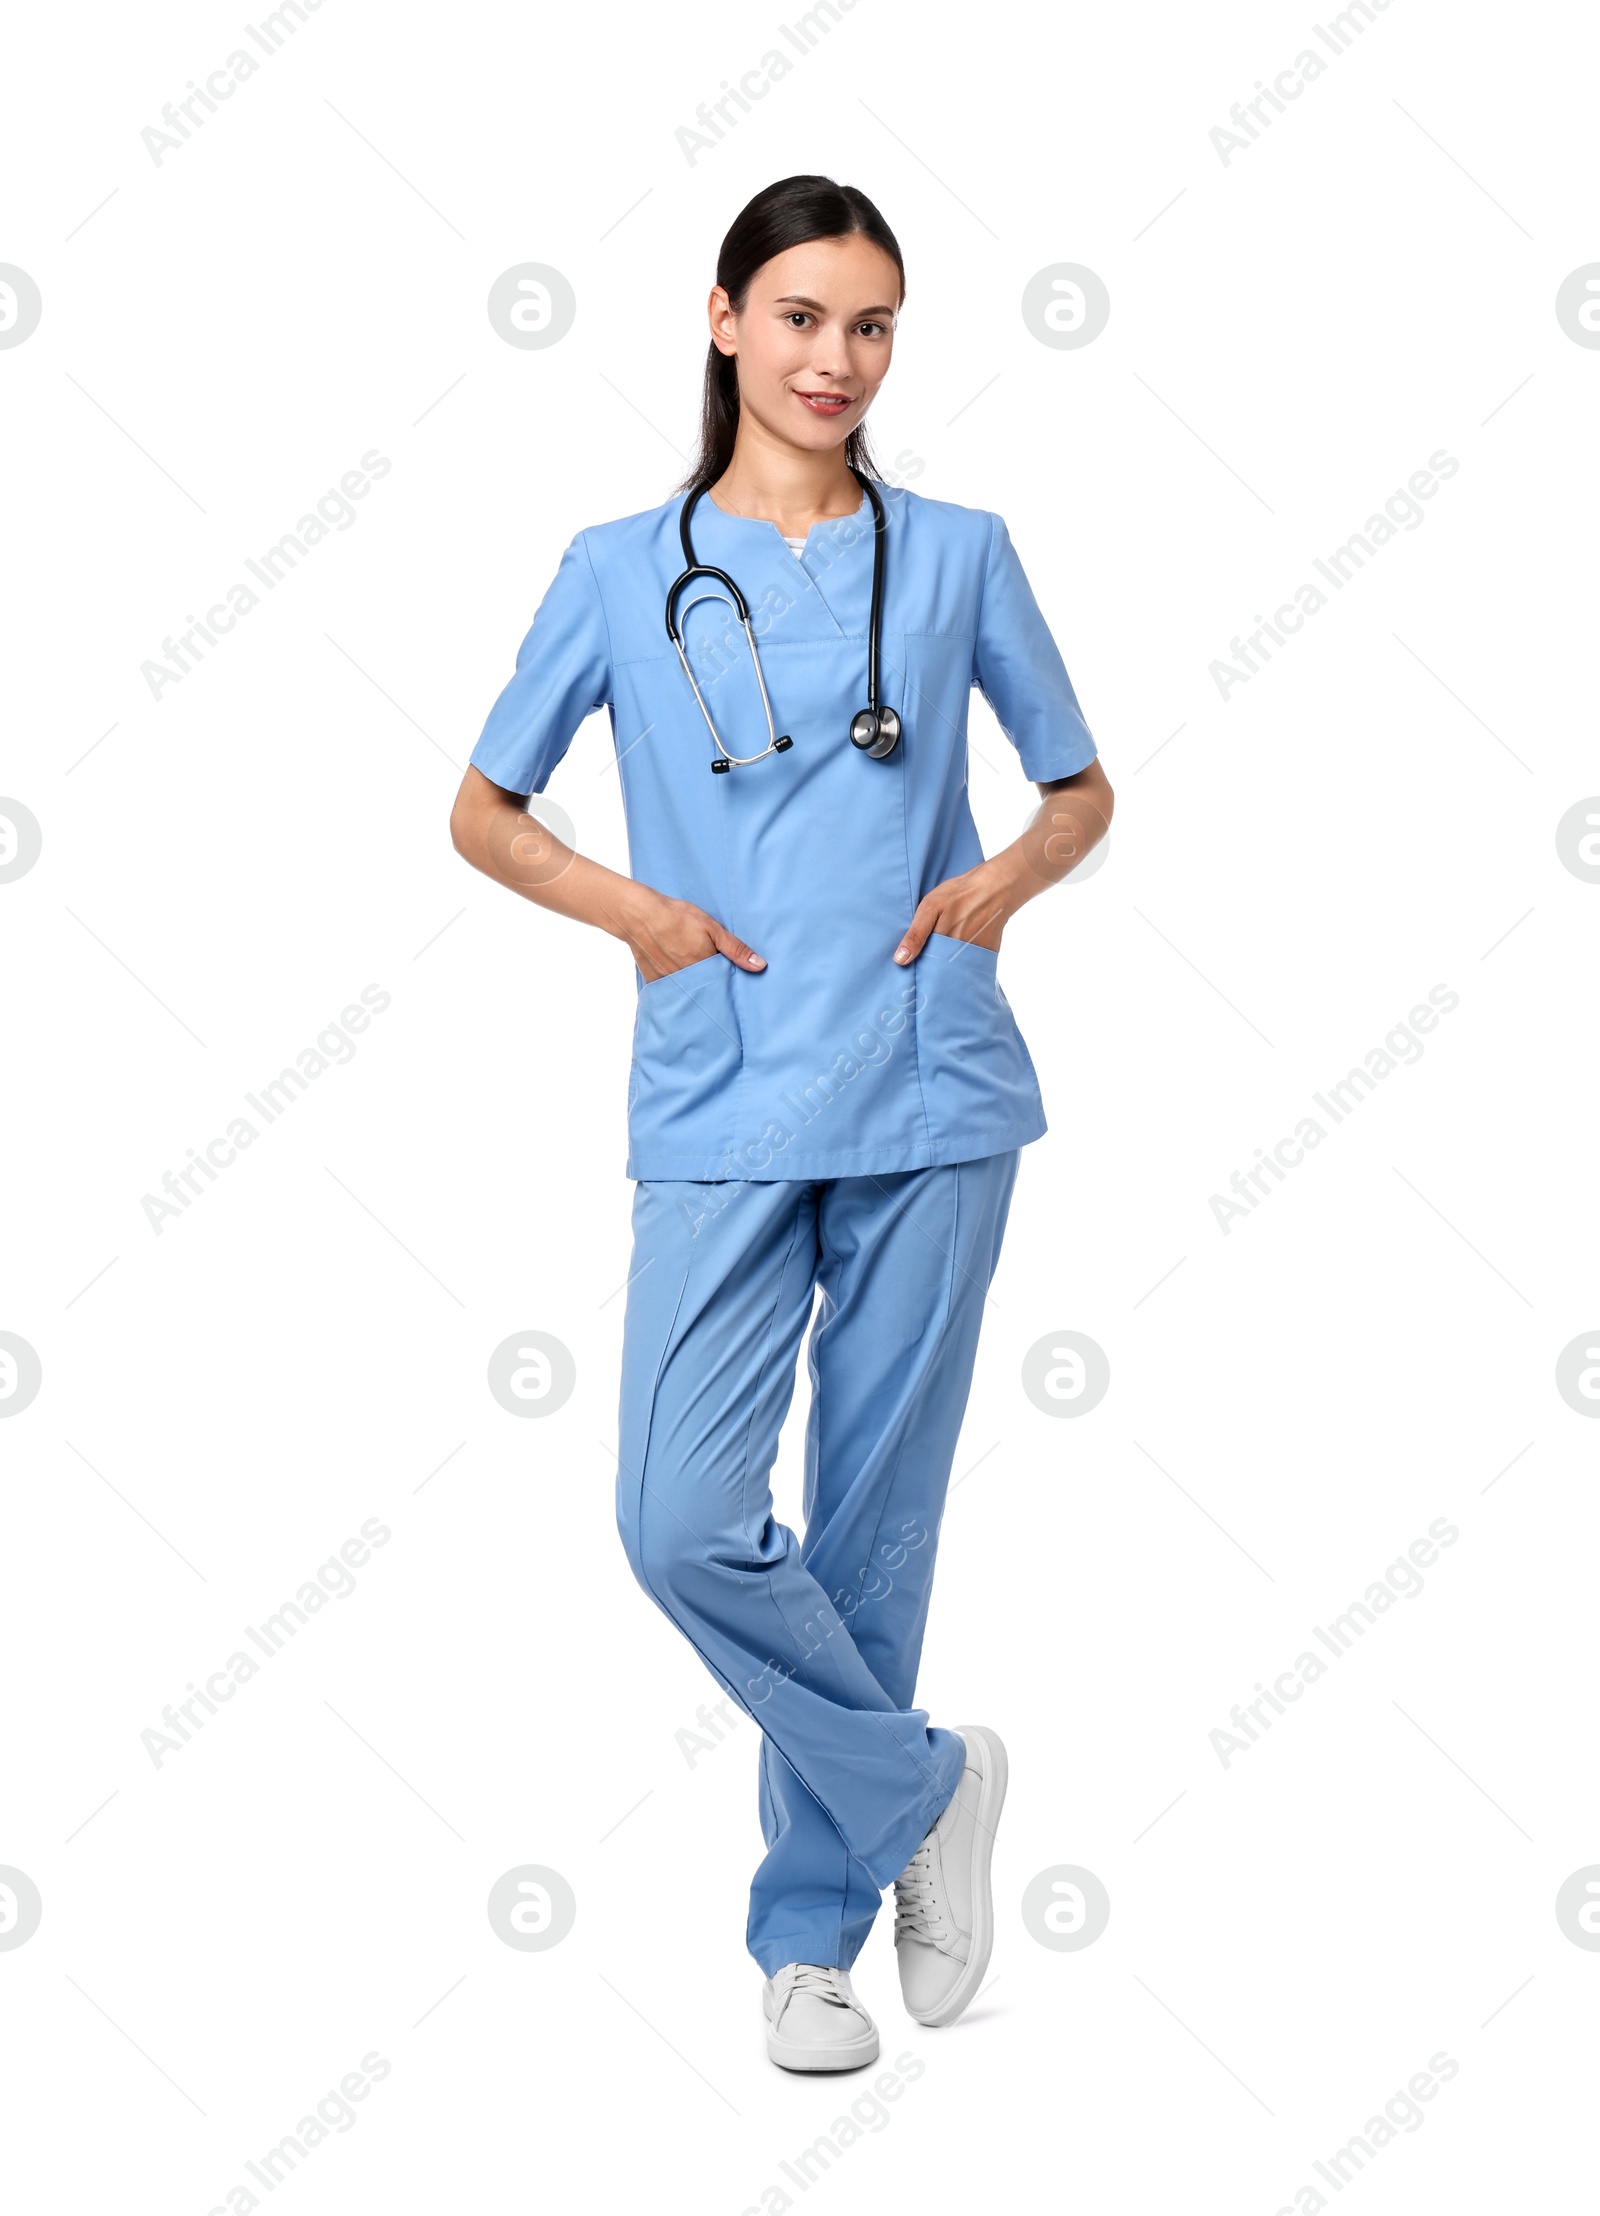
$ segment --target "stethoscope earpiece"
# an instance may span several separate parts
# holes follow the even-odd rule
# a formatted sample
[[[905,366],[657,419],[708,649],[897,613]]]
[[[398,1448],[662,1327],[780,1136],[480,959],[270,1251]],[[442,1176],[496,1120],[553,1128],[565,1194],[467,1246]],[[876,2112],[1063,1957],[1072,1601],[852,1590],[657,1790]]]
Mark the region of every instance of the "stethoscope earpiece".
[[[747,602],[736,583],[724,570],[696,562],[689,522],[702,491],[689,494],[680,513],[680,537],[687,566],[667,591],[665,625],[717,750],[710,767],[718,775],[793,747],[792,736],[777,734]],[[727,595],[705,592],[689,602],[682,615],[702,600],[717,600],[730,607],[744,628],[768,726],[769,744],[751,757],[734,757],[725,748],[694,675],[684,647],[678,603],[684,588],[698,578],[711,578],[727,588]],[[874,557],[869,626],[868,707],[858,712],[849,726],[850,743],[873,759],[883,759],[895,749],[902,735],[901,719],[894,709],[879,705],[879,649],[881,636],[886,515],[874,483],[852,468],[874,512]]]

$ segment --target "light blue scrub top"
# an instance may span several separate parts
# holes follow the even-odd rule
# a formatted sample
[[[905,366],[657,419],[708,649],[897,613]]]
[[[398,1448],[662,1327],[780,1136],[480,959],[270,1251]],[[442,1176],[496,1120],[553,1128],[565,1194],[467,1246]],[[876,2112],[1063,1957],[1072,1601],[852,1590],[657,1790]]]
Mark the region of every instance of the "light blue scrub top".
[[[766,970],[746,973],[717,953],[638,990],[625,1173],[636,1180],[806,1180],[898,1172],[984,1157],[1032,1142],[1047,1129],[1034,1068],[998,979],[995,953],[935,933],[909,969],[891,959],[922,895],[983,858],[967,795],[967,709],[972,686],[981,687],[1030,781],[1052,781],[1081,771],[1097,754],[1065,668],[1000,517],[883,487],[888,522],[880,694],[903,718],[900,745],[876,762],[848,742],[849,720],[864,705],[874,536],[870,509],[814,527],[797,558],[772,522],[729,516],[704,496],[692,517],[696,559],[729,571],[749,602],[778,733],[792,735],[792,749],[713,775],[713,744],[664,625],[665,593],[682,568],[678,496],[648,512],[584,531],[569,546],[470,759],[491,782],[518,794],[541,793],[587,715],[610,709],[634,878],[699,906],[766,957]],[[748,756],[767,744],[767,727],[742,632],[727,606],[702,602],[682,619],[689,658],[728,752]],[[714,580],[686,587],[682,606]]]

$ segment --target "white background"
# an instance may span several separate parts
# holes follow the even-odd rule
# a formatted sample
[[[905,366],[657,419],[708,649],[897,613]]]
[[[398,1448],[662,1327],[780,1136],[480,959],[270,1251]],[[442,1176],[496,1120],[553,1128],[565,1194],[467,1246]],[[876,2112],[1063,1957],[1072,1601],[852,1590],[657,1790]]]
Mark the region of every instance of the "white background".
[[[1323,2160],[1441,2051],[1460,2069],[1350,2189],[1366,2211],[1556,2205],[1588,2170],[1599,1961],[1557,1928],[1557,1885],[1600,1857],[1592,1689],[1599,1432],[1556,1393],[1557,1354],[1600,1320],[1592,1164],[1597,889],[1561,866],[1555,825],[1600,785],[1592,682],[1595,353],[1557,325],[1556,287],[1600,251],[1593,179],[1593,28],[1580,11],[1395,3],[1226,166],[1207,133],[1315,40],[1296,8],[1039,10],[862,0],[722,142],[688,162],[673,134],[774,44],[779,15],[746,8],[430,9],[330,0],[159,167],[139,134],[242,41],[230,8],[31,10],[10,32],[0,255],[39,284],[44,319],[1,363],[9,646],[3,790],[41,821],[42,860],[1,892],[9,1123],[0,1323],[38,1350],[43,1389],[1,1432],[7,1687],[1,1859],[40,1888],[41,1928],[0,1960],[0,2057],[19,2207],[208,2213],[369,2052],[392,2072],[279,2192],[294,2209],[746,2209],[1079,2204],[1101,2211],[1310,2209]],[[856,1971],[885,2043],[924,2072],[806,2195],[780,2171],[868,2086],[786,2078],[765,2061],[743,1918],[758,1841],[751,1724],[689,1765],[675,1736],[716,1691],[631,1579],[612,1525],[614,1407],[631,1189],[621,1176],[632,973],[621,948],[544,917],[466,870],[446,834],[459,771],[572,532],[663,499],[691,443],[716,242],[754,190],[817,169],[868,190],[903,242],[910,291],[875,444],[921,462],[917,490],[1004,514],[1064,652],[1119,798],[1105,866],[1033,905],[1008,930],[1001,975],[1039,1066],[1052,1130],[1026,1154],[951,1495],[921,1693],[938,1721],[992,1723],[1011,1747],[993,1983],[957,2029],[925,2033],[900,2011],[886,1914]],[[373,447],[394,465],[338,532],[158,703],[140,669]],[[1208,668],[1442,447],[1460,471],[1270,665],[1223,701]],[[338,1600],[158,1770],[140,1738],[372,1516],[393,1534]],[[1208,1738],[1441,1516],[1460,1539],[1270,1733],[1224,1768]],[[370,983],[393,1001],[337,1066],[157,1235],[140,1205]],[[1439,984],[1460,1006],[1226,1236],[1209,1203]],[[517,1421],[486,1390],[489,1352],[533,1328],[573,1350],[577,1390],[545,1421]],[[494,278],[530,259],[569,276],[577,322],[546,352],[508,347],[484,312]],[[1066,1328],[1107,1350],[1112,1389],[1079,1421],[1043,1415],[1020,1389],[1025,1351]],[[1028,278],[1066,260],[1104,278],[1110,326],[1080,352],[1040,345],[1018,308]],[[493,1880],[531,1862],[567,1878],[578,1921],[550,1952],[514,1952],[484,1913]],[[1028,1881],[1070,1863],[1108,1887],[1110,1928],[1084,1952],[1046,1949],[1021,1920]],[[553,782],[586,850],[621,864],[618,789],[598,717]],[[1011,837],[1032,795],[981,702],[974,702],[972,797],[989,845]]]

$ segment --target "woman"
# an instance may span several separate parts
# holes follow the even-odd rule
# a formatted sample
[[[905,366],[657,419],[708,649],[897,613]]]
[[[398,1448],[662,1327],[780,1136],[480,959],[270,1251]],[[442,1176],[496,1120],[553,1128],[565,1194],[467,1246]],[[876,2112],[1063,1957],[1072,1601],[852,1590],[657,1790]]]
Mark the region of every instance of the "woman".
[[[788,2070],[849,2070],[877,2059],[878,2035],[847,1974],[892,1879],[903,1998],[921,2024],[951,2023],[981,1985],[993,1938],[989,1856],[1007,1780],[1004,1748],[992,1729],[934,1727],[913,1701],[942,1506],[1021,1149],[1046,1129],[1034,1070],[995,975],[1004,923],[1104,835],[1112,798],[1066,672],[999,518],[880,487],[861,425],[890,365],[905,270],[893,233],[859,190],[803,175],[770,186],[743,210],[723,243],[712,293],[700,458],[681,493],[649,512],[582,532],[570,544],[474,752],[451,818],[457,850],[511,891],[623,940],[640,976],[628,1121],[635,1239],[624,1332],[617,1512],[632,1570],[732,1698],[761,1723],[760,1814],[768,1851],[753,1884],[747,1943],[764,1972],[768,2055]],[[526,814],[588,713],[610,708],[629,831],[631,879],[575,854]],[[1044,800],[1023,836],[986,861],[967,805],[965,714],[977,683]],[[774,1518],[768,1481],[813,1300],[802,1540]]]

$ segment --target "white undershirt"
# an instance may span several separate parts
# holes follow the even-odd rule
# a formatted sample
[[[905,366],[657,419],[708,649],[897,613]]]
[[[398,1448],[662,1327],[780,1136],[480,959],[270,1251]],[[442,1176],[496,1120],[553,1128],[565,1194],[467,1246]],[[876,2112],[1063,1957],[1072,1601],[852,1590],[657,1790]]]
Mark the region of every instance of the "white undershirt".
[[[791,552],[798,558],[802,556],[807,542],[806,537],[792,537],[780,533]],[[858,516],[865,511],[867,504],[864,496],[862,502],[855,512]]]

